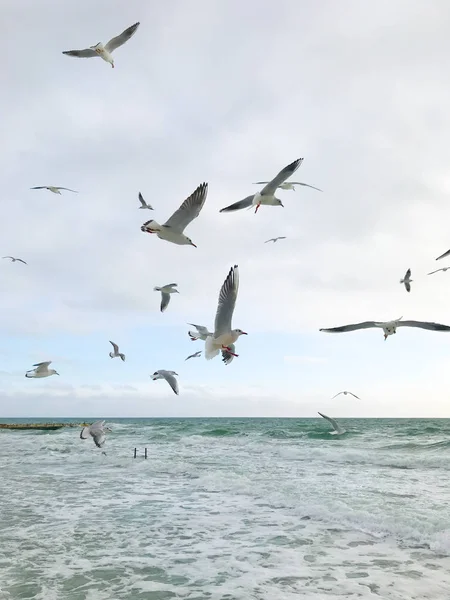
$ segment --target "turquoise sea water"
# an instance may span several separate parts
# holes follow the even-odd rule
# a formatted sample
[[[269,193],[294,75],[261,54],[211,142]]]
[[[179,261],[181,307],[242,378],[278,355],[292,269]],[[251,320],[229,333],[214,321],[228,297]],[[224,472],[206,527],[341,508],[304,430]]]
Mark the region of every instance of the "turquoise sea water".
[[[344,436],[331,436],[329,423],[319,419],[109,419],[112,430],[102,450],[79,438],[79,430],[70,428],[52,432],[0,431],[0,599],[72,600],[151,599],[185,598],[191,600],[257,600],[356,598],[405,600],[450,598],[450,420],[350,419],[338,420],[348,430]],[[27,421],[23,419],[0,419],[1,423]],[[144,447],[148,447],[148,460],[143,459]],[[56,419],[29,419],[31,423]],[[132,458],[136,446],[139,458]]]

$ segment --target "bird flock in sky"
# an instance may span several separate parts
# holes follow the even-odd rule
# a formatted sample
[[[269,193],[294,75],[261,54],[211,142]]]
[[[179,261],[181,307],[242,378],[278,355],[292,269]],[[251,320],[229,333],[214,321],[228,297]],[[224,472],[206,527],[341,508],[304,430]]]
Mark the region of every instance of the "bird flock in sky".
[[[220,290],[213,331],[204,326],[189,323],[195,330],[188,330],[191,341],[204,340],[204,356],[208,361],[220,354],[226,366],[236,357],[236,343],[242,335],[248,335],[244,330],[232,328],[232,319],[237,299],[239,287],[239,266],[234,264],[230,269]],[[208,194],[208,183],[203,182],[197,188],[165,222],[161,224],[151,218],[140,227],[142,232],[155,235],[160,239],[176,245],[198,246],[184,233],[189,224],[200,215]],[[304,159],[298,158],[285,167],[270,181],[258,181],[253,185],[264,185],[261,189],[234,203],[221,209],[220,214],[255,208],[255,215],[262,206],[284,206],[282,202],[276,195],[278,189],[295,191],[295,186],[307,187],[322,192],[319,188],[297,181],[289,181],[290,177],[299,169]],[[413,327],[436,331],[450,331],[450,326],[432,322],[405,320],[401,318],[385,322],[370,321],[319,330],[330,333],[339,333],[371,328],[382,328],[385,340],[400,327]],[[114,67],[113,52],[128,41],[136,32],[141,23],[137,22],[104,44],[100,42],[86,49],[63,51],[64,55],[80,58],[90,58],[99,57]],[[84,427],[80,435],[81,439],[92,437],[97,446],[101,447],[105,441],[106,421],[98,421],[89,426]],[[151,376],[153,380],[163,379],[168,383],[175,394],[179,395],[178,374],[174,371],[159,369]],[[52,361],[45,361],[34,365],[34,369],[26,372],[26,378],[41,378],[59,374],[56,370],[48,368]],[[176,282],[157,287],[153,290],[161,293],[160,311],[164,312],[169,305],[172,294],[178,293]],[[45,190],[61,195],[61,190],[77,193],[76,190],[60,186],[45,185],[32,187],[31,190]],[[334,419],[318,413],[333,426],[333,433],[342,435],[345,431]],[[411,268],[399,282],[405,286],[407,292],[411,292]],[[125,360],[125,354],[121,353],[117,344],[111,341],[113,348],[110,357]],[[152,206],[146,202],[140,192],[138,196],[140,204],[139,209],[154,210]],[[10,256],[4,256],[11,261],[27,264],[23,259]],[[189,355],[185,360],[201,357],[201,350]],[[279,236],[265,241],[275,243],[287,237]],[[343,391],[338,394],[350,395],[360,399],[353,392]],[[439,260],[450,255],[449,250],[435,260]],[[446,267],[429,273],[430,275],[450,268]]]

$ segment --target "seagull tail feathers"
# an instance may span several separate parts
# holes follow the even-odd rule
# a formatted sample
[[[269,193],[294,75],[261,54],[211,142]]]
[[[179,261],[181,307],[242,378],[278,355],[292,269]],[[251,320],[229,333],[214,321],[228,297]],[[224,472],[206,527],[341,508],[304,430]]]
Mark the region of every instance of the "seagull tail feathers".
[[[192,341],[196,341],[196,340],[200,339],[198,334],[197,332],[189,331],[188,330],[188,334]]]
[[[210,360],[212,359],[219,354],[219,349],[215,347],[214,341],[212,336],[208,336],[205,342],[205,356],[206,360]]]

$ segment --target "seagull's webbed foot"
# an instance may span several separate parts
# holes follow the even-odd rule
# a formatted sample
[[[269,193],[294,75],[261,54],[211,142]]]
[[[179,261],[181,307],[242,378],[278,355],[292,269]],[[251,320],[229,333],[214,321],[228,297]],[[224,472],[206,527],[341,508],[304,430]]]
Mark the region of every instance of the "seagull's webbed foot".
[[[228,346],[224,346],[223,344],[222,349],[226,350],[229,354],[230,354],[235,357],[238,357],[239,355],[233,352],[232,351]]]
[[[255,214],[257,213],[259,208],[261,205],[262,204],[258,203],[255,210]]]

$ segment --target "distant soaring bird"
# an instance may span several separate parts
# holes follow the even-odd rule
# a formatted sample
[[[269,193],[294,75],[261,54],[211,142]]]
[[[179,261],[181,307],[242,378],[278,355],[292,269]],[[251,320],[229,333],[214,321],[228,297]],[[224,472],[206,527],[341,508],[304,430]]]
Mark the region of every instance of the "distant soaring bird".
[[[265,243],[272,242],[274,243],[278,241],[279,240],[286,239],[286,237],[284,236],[279,236],[275,238],[272,238],[264,242]]]
[[[16,262],[16,261],[20,262],[24,264],[27,264],[24,260],[10,256],[4,256],[3,259],[11,259],[12,262]]]
[[[60,375],[57,371],[53,369],[48,369],[48,367],[52,361],[45,361],[47,362],[38,363],[34,364],[35,369],[26,372],[25,377],[30,378],[42,378],[47,377],[53,375]]]
[[[180,293],[174,288],[178,285],[176,283],[172,283],[161,287],[154,287],[154,291],[161,291],[161,299],[160,312],[164,312],[169,304],[170,300],[170,294],[175,293]]]
[[[436,273],[440,271],[445,272],[449,269],[450,269],[450,267],[444,267],[446,268],[441,268],[432,272],[428,273],[428,275],[430,275]]]
[[[172,389],[175,394],[179,396],[179,389],[177,380],[174,377],[179,375],[173,371],[159,370],[152,375],[152,378],[154,381],[160,379],[165,379]]]
[[[320,331],[325,332],[333,333],[348,332],[362,329],[373,328],[382,328],[384,332],[384,339],[386,340],[388,336],[395,334],[398,327],[414,327],[421,328],[433,331],[450,331],[450,326],[440,324],[432,322],[408,321],[402,321],[402,316],[399,319],[386,322],[377,322],[369,321],[356,324],[352,324],[334,328],[320,329]]]
[[[405,274],[404,279],[403,277],[400,281],[400,284],[404,284],[405,287],[407,292],[410,292],[411,288],[410,282],[411,283],[412,282],[411,277],[411,269],[408,269]]]
[[[200,357],[202,353],[202,351],[198,351],[193,354],[189,355],[185,360],[186,361],[193,358]]]
[[[106,45],[104,45],[100,42],[93,46],[90,46],[88,49],[78,50],[63,51],[63,54],[70,56],[82,58],[96,57],[98,56],[110,64],[114,69],[114,61],[111,53],[130,39],[134,34],[139,26],[139,21],[125,30],[119,35],[108,41]]]
[[[119,348],[118,345],[111,341],[109,342],[112,344],[114,352],[110,352],[109,355],[111,358],[120,357],[122,361],[125,361],[125,356],[124,354],[119,352]]]
[[[351,392],[347,391],[342,391],[340,392],[331,398],[333,399],[342,394],[344,395],[348,395],[349,394],[355,398],[357,399],[361,399],[360,398]]]
[[[141,204],[142,205],[138,208],[141,209],[146,209],[153,210],[152,206],[147,203],[146,202],[143,197],[141,193],[139,192],[138,198]]]
[[[36,186],[29,189],[36,189],[34,190],[41,189],[45,189],[50,191],[53,193],[61,195],[61,191],[59,190],[64,190],[73,192],[74,193],[78,193],[77,191],[67,188],[59,186]]]

